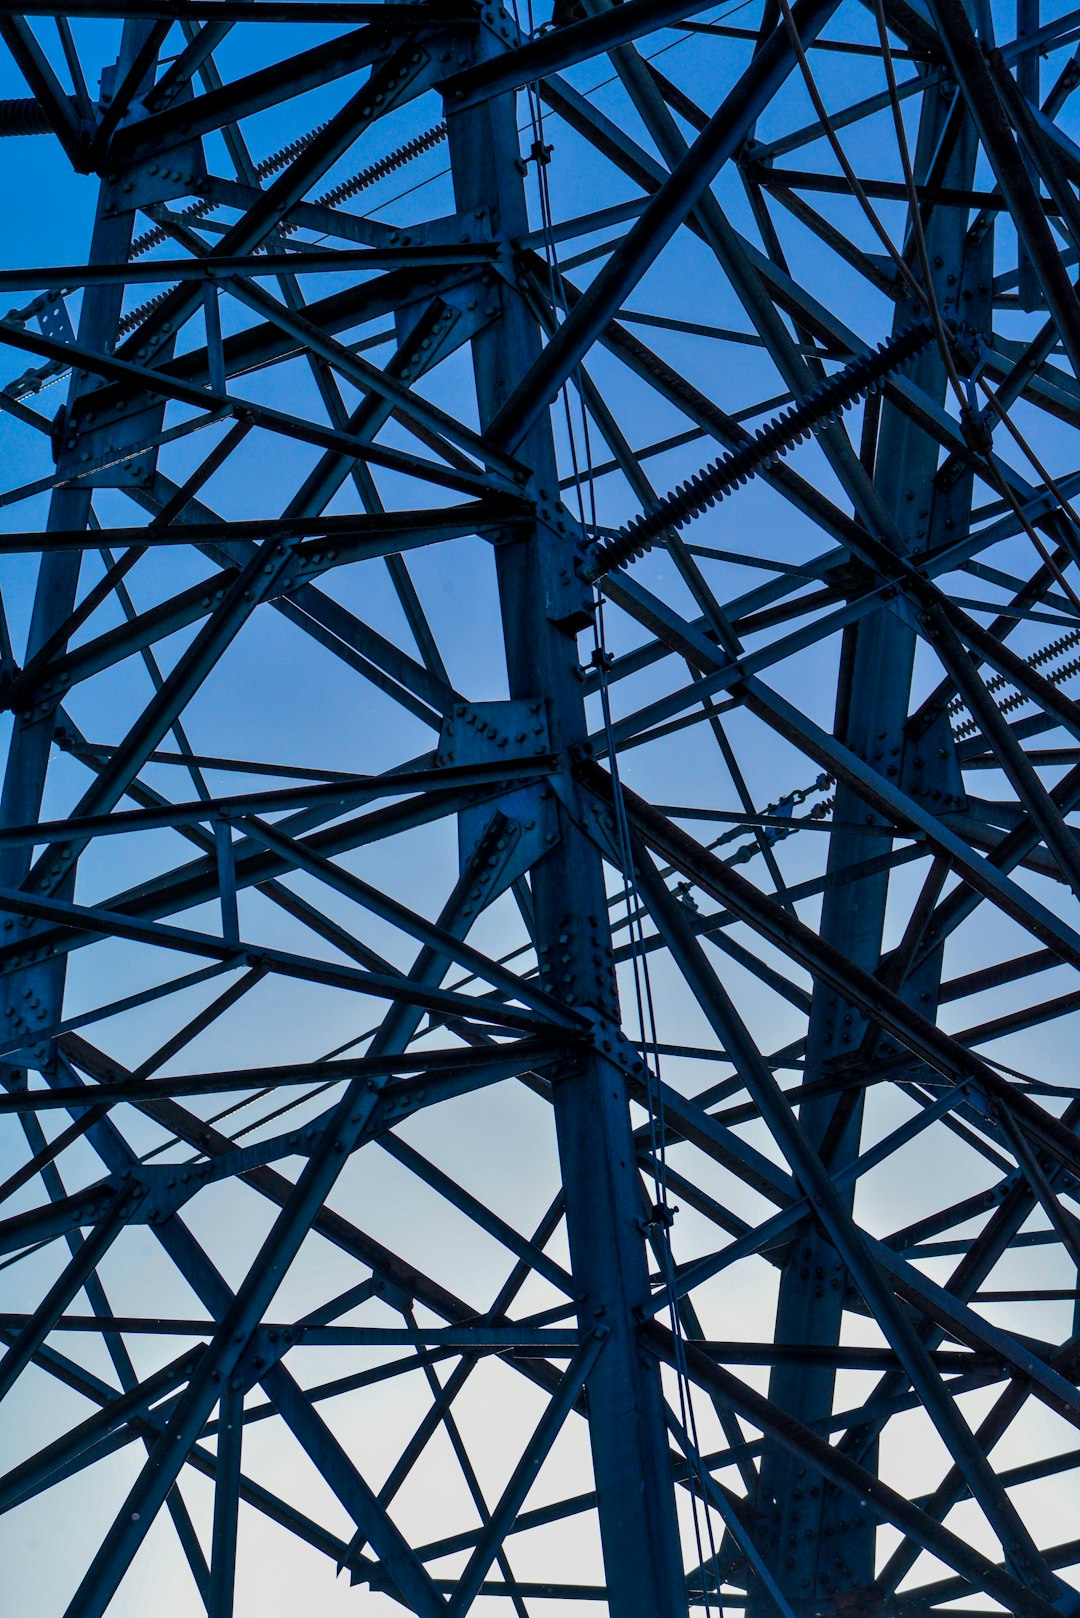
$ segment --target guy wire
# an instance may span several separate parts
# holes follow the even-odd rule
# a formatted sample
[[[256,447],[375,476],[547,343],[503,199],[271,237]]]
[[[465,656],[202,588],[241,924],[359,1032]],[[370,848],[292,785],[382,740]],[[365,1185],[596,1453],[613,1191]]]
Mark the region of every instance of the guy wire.
[[[646,1075],[646,1096],[655,1203],[651,1228],[660,1252],[665,1285],[672,1300],[670,1311],[680,1414],[691,1441],[687,1464],[691,1479],[691,1507],[699,1566],[712,1565],[717,1593],[720,1585],[718,1554],[709,1507],[709,1494],[704,1481],[679,1307],[675,1297],[675,1275],[670,1233],[672,1219],[666,1171],[666,1129],[659,1067],[657,1019],[643,925],[645,910],[637,885],[628,824],[613,738],[607,674],[608,657],[602,593],[594,590],[594,653],[607,742],[620,858],[625,887],[626,912],[638,1023]],[[563,306],[563,285],[554,233],[542,108],[533,85],[527,86],[534,141],[533,148],[552,308]],[[586,526],[584,487],[588,488],[589,514],[594,529],[597,522],[596,489],[585,393],[579,366],[574,377],[581,416],[585,469],[582,475],[568,387],[561,389],[581,523]],[[703,1579],[702,1599],[707,1615],[713,1608]],[[532,0],[527,0],[531,35],[532,31]]]

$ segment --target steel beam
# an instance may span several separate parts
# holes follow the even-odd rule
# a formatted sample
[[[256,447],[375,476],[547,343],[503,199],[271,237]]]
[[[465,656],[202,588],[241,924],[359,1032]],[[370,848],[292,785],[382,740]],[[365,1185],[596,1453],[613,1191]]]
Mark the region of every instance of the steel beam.
[[[1045,1453],[1045,1411],[1078,1428],[1080,1118],[1067,1066],[1080,953],[1077,456],[1076,295],[1078,12],[1044,22],[1033,0],[924,0],[765,0],[732,27],[691,4],[551,0],[522,22],[499,5],[302,0],[133,3],[6,12],[0,46],[32,98],[0,105],[44,200],[0,274],[15,307],[0,322],[0,453],[14,445],[0,546],[0,700],[11,733],[0,817],[0,1247],[11,1304],[0,1318],[0,1387],[27,1441],[0,1482],[0,1523],[23,1560],[22,1514],[89,1497],[107,1468],[126,1468],[126,1495],[99,1545],[77,1510],[64,1524],[67,1618],[105,1618],[159,1520],[193,1612],[244,1610],[246,1520],[427,1618],[582,1599],[624,1618],[731,1609],[752,1618],[899,1617],[995,1603],[1026,1618],[1076,1608],[1075,1546],[1054,1543],[1047,1509],[1078,1467],[1072,1446]],[[59,188],[97,202],[86,264]],[[329,1507],[293,1505],[294,1454],[321,1476]],[[189,1514],[190,1472],[214,1506]]]
[[[637,1345],[637,1315],[649,1291],[640,1229],[627,1099],[616,1068],[599,1052],[584,1059],[555,1087],[554,1104],[581,1329],[599,1320],[610,1331],[589,1381],[590,1426],[609,1605],[622,1618],[645,1610],[675,1614],[686,1608],[658,1376],[643,1364]],[[554,589],[544,583],[568,558],[566,538],[540,525],[497,552],[510,695],[531,698],[544,694],[556,744],[564,754],[585,736],[585,719],[574,639],[552,616]],[[600,859],[566,812],[561,818],[559,842],[533,875],[532,898],[539,936],[567,939],[542,976],[564,998],[608,1018],[617,1010]],[[527,230],[524,191],[514,165],[518,150],[513,101],[501,95],[460,113],[448,105],[448,126],[456,199],[462,211],[485,208],[512,240]],[[542,364],[538,329],[516,290],[500,288],[501,319],[473,342],[481,424],[496,442],[513,379]],[[540,498],[557,486],[557,474],[549,426],[535,417],[515,439],[518,456],[527,460]],[[502,43],[488,30],[478,30],[471,47],[476,63],[500,59]]]

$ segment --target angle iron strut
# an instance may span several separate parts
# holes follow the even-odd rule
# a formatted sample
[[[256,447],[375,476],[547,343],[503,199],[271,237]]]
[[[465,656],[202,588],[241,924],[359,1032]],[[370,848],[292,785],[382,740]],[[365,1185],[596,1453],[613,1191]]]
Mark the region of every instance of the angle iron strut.
[[[910,324],[877,348],[860,357],[819,384],[797,404],[769,422],[744,443],[707,466],[610,537],[593,545],[581,567],[582,574],[589,583],[645,554],[668,529],[678,529],[769,466],[773,461],[874,391],[934,338],[934,329],[929,320]]]

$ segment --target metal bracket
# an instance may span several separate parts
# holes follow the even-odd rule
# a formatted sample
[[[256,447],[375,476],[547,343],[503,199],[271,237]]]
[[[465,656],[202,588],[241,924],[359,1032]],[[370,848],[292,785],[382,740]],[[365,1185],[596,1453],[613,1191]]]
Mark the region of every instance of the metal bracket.
[[[208,176],[201,138],[183,140],[164,151],[158,151],[124,162],[122,172],[108,176],[111,195],[106,214],[116,214],[149,205],[195,194]],[[121,125],[126,135],[135,138],[141,116],[146,116],[139,102],[135,101]],[[174,105],[178,106],[194,98],[193,86],[189,83],[176,96]],[[101,76],[102,92],[111,92],[115,71],[109,67]]]
[[[515,700],[456,706],[444,722],[437,755],[439,765],[496,763],[517,759],[550,757],[551,747],[545,703],[538,700]],[[519,827],[521,837],[516,860],[502,871],[497,887],[486,897],[489,903],[559,840],[555,795],[547,782],[528,785],[495,795],[477,793],[477,803],[459,812],[459,867],[464,868],[498,812]]]
[[[909,796],[928,805],[936,812],[964,809],[968,803],[963,778],[958,761],[948,713],[943,711],[934,718],[926,730],[917,738],[905,737],[898,768],[898,783]]]

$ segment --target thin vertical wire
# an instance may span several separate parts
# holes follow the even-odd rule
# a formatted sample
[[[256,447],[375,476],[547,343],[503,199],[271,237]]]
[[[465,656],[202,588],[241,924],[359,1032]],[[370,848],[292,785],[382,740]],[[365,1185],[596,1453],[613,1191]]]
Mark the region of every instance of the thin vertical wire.
[[[675,1270],[670,1238],[671,1213],[667,1175],[667,1135],[659,1066],[657,1021],[643,922],[645,911],[635,879],[631,844],[613,735],[607,673],[608,658],[602,594],[594,591],[594,651],[613,788],[618,847],[623,879],[637,1020],[646,1073],[646,1097],[656,1221],[655,1227],[665,1285],[672,1302],[670,1307],[679,1405],[683,1426],[691,1433],[693,1455],[687,1455],[694,1534],[699,1564],[704,1569],[711,1561],[717,1592],[720,1584],[717,1547],[705,1488],[699,1473],[702,1466],[682,1332],[682,1323],[675,1297]],[[549,294],[553,311],[565,306],[565,292],[554,232],[542,106],[533,84],[526,85]],[[569,388],[565,383],[561,391],[580,522],[586,524],[585,490],[592,527],[597,523],[596,487],[585,394],[579,366],[573,376],[581,418],[583,457],[579,453]],[[532,0],[526,0],[530,38],[535,31]],[[707,1615],[714,1609],[703,1580],[702,1598]],[[516,22],[518,0],[513,1]]]

